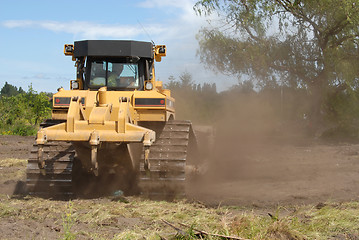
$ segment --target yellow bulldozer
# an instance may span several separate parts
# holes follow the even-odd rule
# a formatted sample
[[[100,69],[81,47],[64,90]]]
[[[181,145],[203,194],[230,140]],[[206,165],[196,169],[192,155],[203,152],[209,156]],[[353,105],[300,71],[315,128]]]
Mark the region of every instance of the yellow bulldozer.
[[[165,198],[185,195],[186,163],[197,156],[197,141],[190,121],[175,121],[175,100],[171,95],[170,90],[164,89],[161,81],[156,81],[154,62],[160,62],[162,57],[166,56],[166,45],[155,45],[150,42],[115,40],[86,40],[64,45],[64,55],[71,56],[76,68],[76,80],[70,81],[70,91],[60,88],[53,98],[52,118],[42,123],[28,161],[26,182],[29,194],[54,197],[92,196],[108,194],[121,190],[128,194],[140,193],[146,196]]]

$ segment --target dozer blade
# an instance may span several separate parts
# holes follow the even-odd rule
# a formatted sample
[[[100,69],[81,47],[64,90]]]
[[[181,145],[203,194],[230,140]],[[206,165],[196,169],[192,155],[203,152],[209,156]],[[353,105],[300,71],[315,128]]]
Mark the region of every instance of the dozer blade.
[[[26,184],[29,195],[39,196],[49,198],[59,198],[64,199],[72,197],[72,169],[75,153],[75,151],[71,144],[66,142],[48,142],[43,147],[43,157],[45,161],[45,169],[39,169],[37,156],[38,152],[38,148],[37,144],[34,144],[28,162],[26,173]]]
[[[143,162],[140,165],[140,172],[139,185],[142,195],[154,199],[171,200],[175,198],[181,198],[185,196],[186,166],[186,161],[191,153],[192,155],[194,151],[190,151],[189,142],[196,142],[190,121],[168,121],[165,125],[161,133],[157,133],[156,141],[152,145],[149,157],[150,167],[149,171],[145,170]]]

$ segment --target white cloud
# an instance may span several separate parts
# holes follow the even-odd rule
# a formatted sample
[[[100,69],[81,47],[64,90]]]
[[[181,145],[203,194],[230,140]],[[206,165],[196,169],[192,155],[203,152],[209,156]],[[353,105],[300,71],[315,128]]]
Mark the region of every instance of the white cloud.
[[[167,56],[162,62],[157,64],[157,75],[162,81],[166,82],[169,76],[173,74],[178,80],[178,76],[185,71],[189,72],[197,83],[217,83],[218,90],[223,90],[234,84],[237,80],[221,74],[217,74],[210,70],[204,68],[203,64],[201,64],[196,54],[198,47],[198,43],[196,39],[196,35],[202,26],[208,26],[208,20],[216,20],[217,16],[211,16],[211,19],[197,16],[193,8],[196,1],[192,0],[172,1],[174,0],[145,0],[138,5],[141,7],[158,9],[160,13],[162,11],[173,13],[176,17],[167,21],[164,27],[167,31],[160,35],[155,36],[154,40],[166,44],[168,49]]]
[[[61,32],[73,34],[82,38],[93,39],[104,38],[108,37],[112,38],[125,39],[134,38],[139,35],[143,33],[142,29],[135,25],[122,25],[98,24],[89,22],[81,21],[62,22],[54,21],[44,21],[22,20],[10,20],[2,22],[2,26],[9,28],[40,28],[48,30],[55,32]],[[147,29],[152,32],[156,34],[160,34],[166,30],[162,27],[157,25],[150,25]]]
[[[194,1],[190,0],[172,1],[174,0],[146,0],[138,4],[139,7],[148,8],[167,8],[168,10],[168,7],[173,8],[173,7],[175,8],[186,9],[188,4],[194,5]]]

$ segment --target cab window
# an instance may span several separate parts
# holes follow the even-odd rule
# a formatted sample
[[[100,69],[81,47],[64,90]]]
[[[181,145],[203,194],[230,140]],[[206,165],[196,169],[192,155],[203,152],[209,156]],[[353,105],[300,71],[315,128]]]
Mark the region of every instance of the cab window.
[[[92,87],[96,88],[106,86],[110,88],[131,89],[136,89],[140,87],[138,64],[136,63],[123,63],[107,61],[92,61],[91,64],[89,82],[89,87]]]
[[[90,85],[95,86],[106,86],[106,62],[94,62],[91,64],[90,79]]]

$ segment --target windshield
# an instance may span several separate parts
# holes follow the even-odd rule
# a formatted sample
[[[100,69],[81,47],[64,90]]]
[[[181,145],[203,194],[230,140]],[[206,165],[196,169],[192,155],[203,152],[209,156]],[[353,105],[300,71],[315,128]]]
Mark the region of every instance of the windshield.
[[[106,61],[96,61],[91,63],[91,68],[89,84],[92,87],[99,87],[106,86],[110,88],[137,88],[140,86],[139,83],[138,64],[130,63],[121,63]]]

